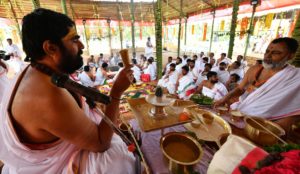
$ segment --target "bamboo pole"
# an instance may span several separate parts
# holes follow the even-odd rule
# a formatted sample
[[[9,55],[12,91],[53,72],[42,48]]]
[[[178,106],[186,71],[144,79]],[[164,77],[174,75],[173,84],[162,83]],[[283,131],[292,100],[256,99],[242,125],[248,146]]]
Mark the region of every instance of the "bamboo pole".
[[[61,0],[61,5],[63,13],[63,14],[68,15],[66,3],[66,0]]]
[[[234,46],[235,35],[237,23],[237,19],[239,8],[239,6],[240,0],[235,0],[233,5],[232,16],[230,32],[230,36],[228,52],[228,58],[231,58],[232,59],[233,50]]]
[[[40,8],[40,4],[39,0],[32,0],[32,2],[34,9]]]
[[[155,28],[156,46],[156,50],[157,68],[157,75],[159,80],[162,76],[162,0],[157,0],[157,1],[154,6],[155,6],[155,10],[154,14],[155,18]]]
[[[214,27],[215,15],[216,11],[217,10],[213,9],[212,14],[213,14],[213,18],[211,31],[210,44],[209,48],[209,52],[211,52],[212,44],[213,37]]]
[[[177,53],[177,57],[181,56],[180,55],[180,40],[181,32],[181,28],[182,14],[183,14],[182,9],[183,0],[180,0],[180,14],[179,23],[178,38],[178,42]]]
[[[250,36],[252,35],[253,31],[253,26],[254,28],[253,24],[254,16],[256,10],[257,4],[255,4],[253,5],[252,14],[251,16],[249,30],[247,32],[248,34],[247,35],[245,47],[244,58],[244,60],[246,60],[247,52],[248,49]]]
[[[134,0],[129,1],[132,3],[130,3],[131,15],[131,27],[132,43],[132,55],[134,59],[136,54],[135,45],[135,28],[134,24],[135,24],[134,7]]]
[[[12,5],[11,0],[8,0],[9,6],[14,19],[15,25],[18,31],[20,39],[21,37],[22,39],[22,35],[19,23],[18,22],[16,14]]]

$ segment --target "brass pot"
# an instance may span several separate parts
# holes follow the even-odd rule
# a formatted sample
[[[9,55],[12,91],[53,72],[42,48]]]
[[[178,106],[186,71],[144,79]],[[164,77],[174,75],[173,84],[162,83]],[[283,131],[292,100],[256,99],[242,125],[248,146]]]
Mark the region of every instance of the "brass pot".
[[[171,132],[166,134],[160,139],[160,147],[165,157],[168,162],[169,170],[174,174],[188,174],[189,169],[193,167],[193,165],[199,162],[201,158],[203,152],[201,146],[198,141],[193,138],[190,136],[184,133],[175,132]]]
[[[271,134],[263,128],[260,126],[261,125],[279,137],[285,135],[285,132],[280,126],[273,122],[257,117],[253,117],[249,118],[250,117],[245,117],[244,120],[246,125],[245,127],[245,131],[248,137],[255,143],[262,146],[267,146],[275,144],[278,142],[278,138]],[[260,125],[259,126],[256,122],[258,122]]]

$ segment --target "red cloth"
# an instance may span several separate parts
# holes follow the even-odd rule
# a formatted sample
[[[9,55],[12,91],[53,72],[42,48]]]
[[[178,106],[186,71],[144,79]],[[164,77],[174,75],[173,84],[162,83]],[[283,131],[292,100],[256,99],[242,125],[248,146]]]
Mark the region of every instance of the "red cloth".
[[[191,89],[186,91],[186,96],[188,96],[196,92],[196,90],[195,89]]]
[[[241,174],[240,169],[239,171],[239,166],[241,165],[246,167],[250,169],[252,169],[256,167],[256,163],[259,161],[264,159],[268,154],[268,153],[263,150],[263,149],[256,147],[258,148],[255,148],[246,155],[237,167],[233,170],[232,174]]]
[[[141,81],[146,82],[150,82],[151,81],[150,74],[142,74],[141,77]]]
[[[263,168],[257,171],[255,171],[255,174],[299,174],[300,172],[300,150],[292,150],[287,152],[281,153],[281,157],[282,155],[284,159],[269,166]]]

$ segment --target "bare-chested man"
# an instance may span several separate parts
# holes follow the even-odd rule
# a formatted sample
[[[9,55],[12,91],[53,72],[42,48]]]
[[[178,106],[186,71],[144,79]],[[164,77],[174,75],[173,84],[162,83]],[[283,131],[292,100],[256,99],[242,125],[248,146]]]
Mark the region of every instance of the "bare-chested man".
[[[122,141],[104,121],[101,121],[100,116],[88,108],[85,102],[77,94],[72,94],[65,89],[59,88],[52,84],[50,76],[51,72],[70,74],[82,66],[83,62],[81,55],[84,47],[74,27],[75,23],[65,15],[45,9],[37,9],[23,18],[22,33],[22,39],[24,51],[31,59],[31,65],[26,68],[11,88],[7,92],[6,101],[2,103],[5,108],[1,111],[0,130],[0,137],[2,142],[0,146],[0,160],[4,162],[10,173],[123,173],[134,174],[134,159],[131,153],[128,152],[126,145]],[[115,123],[119,116],[119,106],[120,98],[124,90],[126,90],[130,84],[132,79],[132,72],[129,67],[122,70],[110,92],[110,96],[112,100],[110,104],[106,106],[105,115]],[[37,63],[43,68],[37,68]]]
[[[213,71],[209,71],[207,74],[207,80],[202,81],[200,85],[197,88],[197,92],[202,93],[202,94],[211,98],[215,100],[218,100],[226,95],[228,92],[226,88],[223,83],[219,82],[218,75],[217,73]]]
[[[300,69],[287,64],[287,62],[293,58],[298,48],[298,43],[295,39],[289,38],[279,38],[272,41],[269,45],[264,55],[263,65],[255,65],[248,70],[243,80],[237,88],[236,88],[223,98],[215,103],[215,106],[223,105],[228,102],[232,98],[242,96],[240,103],[235,107],[244,113],[249,115],[262,117],[268,119],[275,120],[294,115],[300,114],[300,107],[299,103],[300,99],[300,95],[299,91],[300,87]],[[288,118],[289,121],[284,121],[291,123],[292,118]],[[285,122],[282,126],[286,126]]]

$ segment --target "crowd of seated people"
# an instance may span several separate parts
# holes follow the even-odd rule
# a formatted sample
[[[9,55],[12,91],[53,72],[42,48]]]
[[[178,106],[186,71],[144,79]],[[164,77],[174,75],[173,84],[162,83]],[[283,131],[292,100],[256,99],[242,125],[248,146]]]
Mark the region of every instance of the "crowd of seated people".
[[[178,98],[183,99],[189,99],[190,96],[195,93],[199,93],[205,95],[214,99],[214,100],[218,100],[225,96],[228,92],[234,89],[239,83],[243,79],[247,66],[247,62],[243,60],[242,56],[238,54],[236,61],[232,63],[231,59],[226,57],[226,53],[222,53],[217,61],[214,57],[214,53],[210,53],[206,57],[203,51],[198,55],[193,55],[190,57],[186,55],[182,57],[177,57],[174,63],[172,56],[168,57],[168,61],[166,65],[163,70],[164,76],[158,81],[158,85],[166,89],[167,92],[171,94],[176,94]],[[147,69],[150,75],[150,68]]]
[[[190,57],[186,55],[182,57],[177,57],[174,61],[173,57],[169,56],[166,64],[163,69],[163,76],[161,79],[157,79],[157,67],[155,59],[152,57],[146,57],[142,54],[136,59],[132,59],[132,68],[134,76],[136,82],[143,82],[158,81],[157,85],[161,86],[167,93],[175,95],[181,99],[189,99],[190,96],[195,93],[203,94],[216,100],[220,99],[235,88],[243,79],[247,66],[247,62],[243,60],[243,56],[238,55],[235,61],[232,63],[231,59],[226,57],[226,53],[222,53],[218,59],[215,59],[213,52],[206,55],[202,52],[198,55],[193,55]],[[96,59],[91,55],[79,76],[78,78],[84,86],[95,87],[109,83],[113,83],[119,73],[123,68],[123,64],[118,53],[108,59],[105,58],[102,53]],[[118,67],[118,71],[111,75],[108,67]]]

